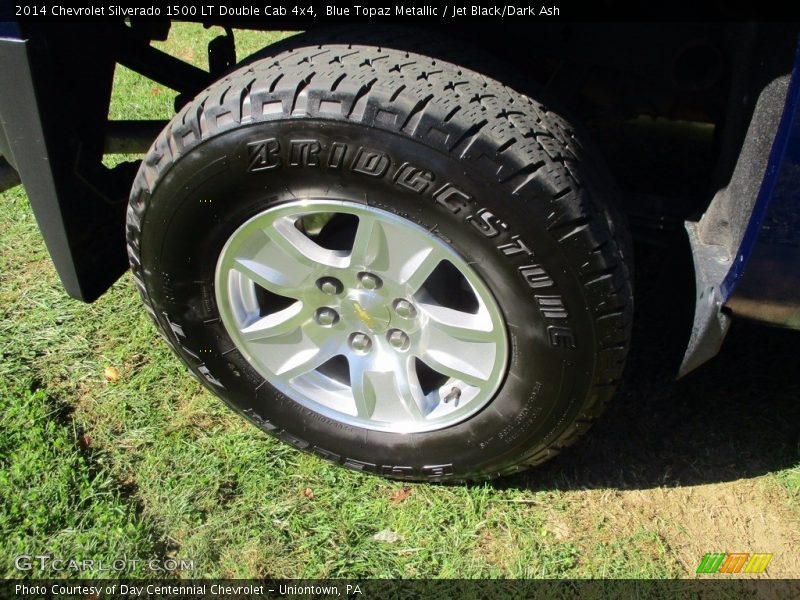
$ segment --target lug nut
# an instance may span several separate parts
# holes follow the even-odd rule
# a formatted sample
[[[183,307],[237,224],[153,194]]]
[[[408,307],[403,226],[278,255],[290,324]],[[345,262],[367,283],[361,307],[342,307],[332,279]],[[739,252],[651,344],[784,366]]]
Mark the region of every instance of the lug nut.
[[[382,286],[382,282],[380,278],[372,273],[363,272],[358,275],[359,281],[362,287],[368,290],[374,290],[378,289]]]
[[[349,343],[352,349],[358,353],[365,354],[371,349],[372,343],[371,339],[364,333],[357,332],[352,334],[349,339]]]
[[[339,315],[334,309],[327,307],[321,307],[315,313],[315,319],[318,324],[327,327],[335,325],[339,320]]]
[[[392,329],[387,334],[387,339],[392,347],[398,350],[406,350],[409,346],[410,341],[408,335],[404,332],[398,329]]]
[[[341,293],[343,289],[342,283],[338,279],[331,277],[324,277],[317,280],[317,287],[324,293],[330,295],[337,295]]]
[[[412,318],[416,316],[417,312],[415,307],[408,301],[404,299],[396,299],[393,304],[394,309],[397,314],[401,317],[406,318]]]

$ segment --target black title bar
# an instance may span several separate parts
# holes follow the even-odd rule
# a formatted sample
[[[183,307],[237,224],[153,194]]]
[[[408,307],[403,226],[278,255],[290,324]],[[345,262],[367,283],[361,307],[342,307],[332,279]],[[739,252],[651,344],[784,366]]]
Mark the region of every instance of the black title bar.
[[[626,0],[597,0],[593,2],[560,1],[479,3],[460,1],[443,3],[410,1],[367,2],[330,0],[326,2],[270,0],[231,2],[179,0],[173,3],[136,3],[92,1],[0,1],[0,20],[25,20],[146,19],[173,19],[215,23],[256,21],[261,25],[272,22],[277,29],[290,24],[297,28],[350,22],[373,23],[436,23],[454,25],[461,23],[488,21],[518,24],[523,23],[596,21],[800,21],[800,6],[794,2],[746,2],[739,0],[720,0],[709,2],[645,2]]]

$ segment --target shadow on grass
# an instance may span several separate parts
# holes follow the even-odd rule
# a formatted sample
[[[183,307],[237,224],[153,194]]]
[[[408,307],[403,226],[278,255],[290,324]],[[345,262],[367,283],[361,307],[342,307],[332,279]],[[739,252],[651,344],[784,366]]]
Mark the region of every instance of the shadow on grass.
[[[109,557],[115,559],[125,557],[138,560],[117,571],[117,567],[77,570],[87,577],[107,577],[112,574],[141,577],[171,577],[173,573],[153,572],[144,567],[150,559],[164,561],[175,549],[159,525],[143,510],[133,483],[116,481],[101,452],[93,447],[92,438],[72,420],[73,407],[46,393],[38,380],[11,384],[0,382],[0,433],[4,442],[0,446],[0,467],[10,493],[0,505],[0,552],[72,558]],[[39,578],[59,574],[51,567],[39,567],[35,560],[32,568],[22,570],[0,561],[0,574],[10,577]]]
[[[502,488],[555,489],[613,488],[636,489],[721,482],[754,477],[791,467],[800,463],[800,332],[777,329],[735,319],[719,355],[680,381],[671,380],[687,331],[675,331],[670,315],[687,308],[670,306],[671,299],[682,296],[675,287],[688,285],[675,277],[676,269],[688,272],[678,259],[658,271],[657,281],[647,295],[639,295],[641,283],[637,283],[637,298],[650,298],[637,306],[637,319],[626,380],[604,415],[585,437],[554,460],[523,473],[496,481],[495,485]],[[651,268],[646,256],[644,269]]]

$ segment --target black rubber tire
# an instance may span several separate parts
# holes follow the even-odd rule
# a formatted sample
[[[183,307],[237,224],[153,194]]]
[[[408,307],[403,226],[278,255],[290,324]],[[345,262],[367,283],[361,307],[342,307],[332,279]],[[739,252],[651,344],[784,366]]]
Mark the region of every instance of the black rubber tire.
[[[621,378],[629,341],[633,307],[626,225],[616,208],[608,176],[563,117],[534,99],[463,66],[385,46],[328,43],[303,34],[286,41],[218,81],[183,108],[157,139],[143,162],[132,189],[127,221],[128,248],[133,274],[147,308],[169,344],[201,381],[233,408],[271,435],[347,467],[401,479],[443,481],[486,479],[543,462],[574,441],[602,411]],[[220,250],[231,233],[251,216],[285,200],[312,196],[344,198],[389,210],[428,228],[468,259],[492,290],[509,326],[510,356],[507,377],[493,400],[481,412],[449,428],[426,433],[392,434],[335,423],[284,396],[263,379],[236,350],[218,316],[214,291],[214,270]],[[376,155],[372,174],[354,168],[361,150]]]

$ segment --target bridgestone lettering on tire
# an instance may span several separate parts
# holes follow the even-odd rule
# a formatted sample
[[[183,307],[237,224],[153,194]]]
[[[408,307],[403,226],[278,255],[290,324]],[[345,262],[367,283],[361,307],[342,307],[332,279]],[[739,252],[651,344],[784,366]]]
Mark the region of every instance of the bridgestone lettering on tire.
[[[549,459],[582,434],[602,411],[622,375],[631,326],[630,252],[608,176],[568,121],[533,92],[524,94],[465,66],[464,49],[430,51],[431,57],[410,52],[425,42],[409,37],[360,44],[300,35],[275,46],[223,78],[186,105],[159,136],[143,162],[132,190],[127,223],[130,264],[145,305],[169,344],[202,383],[261,429],[295,446],[349,468],[395,478],[437,481],[474,480],[511,473]]]

